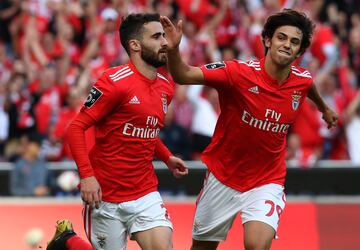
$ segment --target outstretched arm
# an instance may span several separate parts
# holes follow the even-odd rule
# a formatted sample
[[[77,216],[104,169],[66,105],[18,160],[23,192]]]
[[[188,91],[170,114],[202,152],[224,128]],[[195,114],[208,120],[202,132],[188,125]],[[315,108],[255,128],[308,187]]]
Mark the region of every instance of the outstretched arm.
[[[168,43],[168,64],[169,70],[175,82],[182,84],[204,84],[204,76],[200,68],[191,66],[185,63],[182,59],[180,55],[179,49],[179,45],[181,40],[182,32],[182,20],[179,21],[175,27],[169,19],[165,16],[161,16],[161,23],[165,32]]]
[[[312,84],[312,86],[308,93],[307,97],[313,101],[316,105],[318,109],[323,115],[322,117],[325,122],[327,123],[328,127],[328,128],[335,127],[337,123],[338,119],[338,114],[327,106],[319,94],[314,84]]]

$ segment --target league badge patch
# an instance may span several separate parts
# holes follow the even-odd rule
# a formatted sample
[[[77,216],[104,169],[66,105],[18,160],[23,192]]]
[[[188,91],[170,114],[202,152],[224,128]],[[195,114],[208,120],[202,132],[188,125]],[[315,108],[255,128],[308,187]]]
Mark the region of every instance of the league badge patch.
[[[302,96],[301,97],[301,92],[299,91],[294,91],[294,94],[292,96],[292,106],[293,110],[297,110],[299,106],[300,102],[301,101],[299,101]]]
[[[219,68],[226,67],[225,63],[222,61],[218,61],[220,62],[215,62],[207,64],[204,66],[208,69],[211,70]]]
[[[84,104],[85,107],[90,108],[93,106],[96,101],[100,98],[103,93],[95,87],[91,87],[93,88],[91,89],[89,94]]]
[[[162,105],[164,114],[168,113],[167,112],[167,101],[166,97],[162,97],[161,99],[162,101]]]

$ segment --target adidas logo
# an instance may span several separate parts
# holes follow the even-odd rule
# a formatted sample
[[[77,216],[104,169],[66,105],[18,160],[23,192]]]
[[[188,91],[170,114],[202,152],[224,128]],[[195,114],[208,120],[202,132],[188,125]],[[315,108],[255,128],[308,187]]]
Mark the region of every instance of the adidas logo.
[[[258,86],[253,86],[255,87],[252,87],[248,89],[249,91],[254,93],[259,94],[259,91]]]
[[[134,96],[129,102],[131,104],[140,104],[140,102],[137,97],[138,96]]]

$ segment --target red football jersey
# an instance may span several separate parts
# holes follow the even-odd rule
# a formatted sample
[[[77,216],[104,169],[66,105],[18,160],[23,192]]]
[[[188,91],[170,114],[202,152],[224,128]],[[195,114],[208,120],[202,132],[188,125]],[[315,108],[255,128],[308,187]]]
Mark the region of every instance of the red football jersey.
[[[278,85],[276,81],[267,74],[264,69],[264,58],[263,60],[244,62],[235,60],[226,62],[219,62],[205,65],[201,68],[205,78],[205,83],[218,89],[221,111],[211,143],[203,153],[202,159],[212,173],[224,184],[241,192],[269,183],[284,184],[286,172],[285,157],[286,147],[286,136],[290,126],[294,121],[305,98],[312,84],[312,79],[309,72],[300,68],[292,67],[289,77],[282,85]]]
[[[137,71],[133,63],[127,65],[111,68],[105,71],[98,81],[93,86],[81,112],[85,112],[95,120],[96,138],[95,144],[88,155],[96,177],[102,189],[104,202],[122,202],[136,199],[150,192],[157,190],[157,180],[152,163],[155,147],[160,130],[164,125],[164,119],[167,107],[173,97],[174,84],[159,73],[154,80],[150,80]]]

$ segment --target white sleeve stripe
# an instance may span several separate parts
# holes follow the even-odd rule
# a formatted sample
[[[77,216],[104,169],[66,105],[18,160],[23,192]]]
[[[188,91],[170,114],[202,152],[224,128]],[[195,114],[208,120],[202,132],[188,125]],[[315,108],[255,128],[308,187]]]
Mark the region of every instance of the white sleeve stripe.
[[[132,72],[131,69],[128,69],[118,74],[114,77],[110,77],[110,79],[114,80],[119,77],[129,72]]]
[[[158,77],[159,77],[168,82],[169,84],[169,80],[164,77],[164,76],[159,73],[157,73]]]
[[[298,72],[296,73],[304,74],[302,73],[306,74],[310,74],[308,70],[304,70],[303,72],[299,70],[299,69],[294,66],[292,66],[292,70]]]
[[[248,62],[238,61],[238,63],[248,65],[246,66],[251,67],[258,71],[261,70],[260,66],[260,62],[258,61],[250,61]]]
[[[128,66],[125,67],[119,70],[113,74],[109,75],[111,77],[115,77],[120,73],[123,71],[128,69],[130,67]]]
[[[112,79],[114,82],[126,77],[127,77],[134,73],[135,72],[131,71],[129,73],[121,75],[116,78]]]
[[[312,78],[309,72],[305,73],[307,72],[299,73],[293,70],[292,73],[298,76],[308,78]]]

